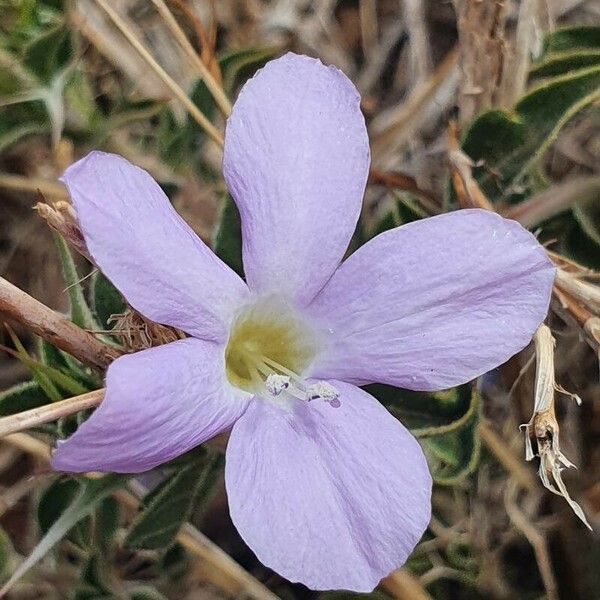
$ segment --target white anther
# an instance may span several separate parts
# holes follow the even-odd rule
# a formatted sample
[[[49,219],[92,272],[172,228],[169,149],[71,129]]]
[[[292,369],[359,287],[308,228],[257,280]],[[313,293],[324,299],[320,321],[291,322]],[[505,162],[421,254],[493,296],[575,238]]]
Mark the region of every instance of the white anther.
[[[308,401],[319,399],[321,399],[328,403],[332,406],[336,408],[340,406],[339,398],[340,394],[338,390],[330,384],[324,381],[320,381],[308,387],[307,394]]]
[[[266,380],[265,385],[266,389],[272,396],[276,396],[280,395],[283,391],[288,389],[290,385],[290,377],[285,375],[275,374],[269,374]]]

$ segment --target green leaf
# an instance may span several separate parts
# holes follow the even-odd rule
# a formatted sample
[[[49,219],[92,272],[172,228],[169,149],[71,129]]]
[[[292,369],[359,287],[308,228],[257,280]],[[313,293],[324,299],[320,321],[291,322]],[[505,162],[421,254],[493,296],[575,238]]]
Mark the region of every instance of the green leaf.
[[[129,596],[130,600],[167,600],[167,598],[157,590],[155,588],[147,586],[136,588],[136,589],[130,592]]]
[[[262,47],[256,47],[232,51],[222,55],[219,60],[219,64],[223,78],[223,87],[227,94],[232,95],[236,88],[254,74],[255,71],[262,66],[269,60],[274,57],[278,50],[276,48]]]
[[[78,275],[74,260],[66,241],[58,233],[52,233],[58,250],[62,273],[69,299],[70,307],[70,319],[79,327],[92,330],[97,329],[97,324],[87,303],[83,291],[81,283],[82,279]]]
[[[98,546],[102,549],[107,549],[115,543],[115,534],[117,531],[119,523],[120,507],[118,501],[114,498],[109,496],[101,502],[95,514],[94,524],[95,536]]]
[[[195,83],[190,94],[190,98],[209,121],[212,121],[216,111],[214,100],[205,83],[202,79]],[[205,135],[204,131],[194,119],[188,114],[187,118],[188,122],[188,128],[193,136],[201,136],[203,139]]]
[[[90,368],[85,366],[80,362],[67,353],[53,346],[42,339],[38,339],[37,354],[41,362],[45,365],[54,368],[80,384],[87,391],[102,387],[102,381]]]
[[[110,585],[106,573],[106,564],[102,557],[98,553],[94,552],[90,556],[82,569],[81,578],[86,590],[94,590],[97,595],[111,598],[112,596]]]
[[[493,201],[518,200],[535,191],[535,178],[527,179],[533,172],[536,165],[564,125],[575,115],[600,97],[600,66],[595,66],[545,81],[527,93],[517,104],[513,112],[498,110],[489,111],[479,116],[466,131],[463,141],[463,150],[476,162],[481,162],[481,166],[474,169],[474,174],[487,197]]]
[[[36,509],[36,514],[39,531],[42,536],[46,534],[67,508],[73,501],[80,489],[80,485],[77,480],[71,478],[59,476],[44,490],[40,496]],[[85,530],[90,529],[87,525],[80,530],[78,530],[75,536],[80,542],[87,537]]]
[[[71,592],[69,596],[69,600],[114,600],[114,595],[108,595],[100,592],[92,586],[86,585],[80,585],[80,586]]]
[[[49,399],[37,381],[30,381],[15,385],[5,390],[0,392],[0,416],[7,416],[48,404]]]
[[[592,50],[577,50],[545,56],[543,61],[534,64],[530,72],[530,77],[535,79],[539,78],[563,75],[570,72],[600,64],[600,49]]]
[[[433,479],[438,485],[454,485],[472,472],[477,465],[480,454],[480,441],[478,433],[478,428],[480,417],[479,399],[477,393],[473,391],[471,407],[459,426],[438,434],[421,437],[420,441],[428,461]]]
[[[171,544],[182,525],[187,519],[198,496],[207,486],[208,480],[213,476],[214,458],[204,469],[200,468],[199,461],[194,461],[176,471],[166,480],[162,482],[156,491],[150,492],[148,500],[144,501],[145,507],[134,521],[125,539],[126,546],[138,549],[154,549],[163,548]]]
[[[5,151],[6,149],[30,135],[43,133],[48,129],[44,125],[36,123],[23,123],[14,125],[6,125],[4,128],[2,123],[0,121],[0,153]]]
[[[480,415],[479,398],[475,390],[468,384],[444,391],[431,393],[410,391],[379,384],[367,385],[365,389],[384,404],[388,410],[402,422],[420,442],[428,459],[433,478],[439,484],[450,485],[469,474],[476,466],[479,455],[479,439],[476,433]]]
[[[16,350],[16,358],[28,368],[33,378],[39,385],[44,392],[51,401],[56,401],[62,399],[61,394],[47,374],[43,372],[44,365],[38,361],[30,357],[27,351],[18,338],[15,333],[10,330],[8,330]]]
[[[424,218],[428,216],[410,194],[396,194],[392,203],[377,221],[373,230],[368,237],[371,238],[383,232],[420,219]]]
[[[4,530],[4,529],[0,527],[0,581],[4,581],[8,576],[13,567],[13,563],[16,562],[17,557],[10,538]]]
[[[425,437],[453,431],[462,427],[469,418],[474,408],[474,402],[473,393],[469,385],[460,386],[452,389],[438,392],[418,392],[396,388],[391,386],[380,384],[373,384],[365,387],[366,391],[375,397],[417,437]]]
[[[190,557],[183,547],[178,543],[174,543],[160,556],[158,570],[160,577],[164,576],[171,581],[178,581],[183,577],[190,566]]]
[[[111,316],[124,313],[126,310],[126,304],[122,296],[114,286],[102,273],[98,271],[92,277],[91,287],[92,297],[92,306],[98,320],[103,328],[109,327],[112,328],[114,324],[109,325],[108,321]]]
[[[103,499],[113,492],[125,485],[128,476],[116,474],[110,474],[96,479],[87,479],[83,480],[75,496],[69,504],[67,508],[53,523],[28,557],[23,562],[0,591],[0,596],[7,593],[18,580],[33,566],[40,560],[80,521],[89,514],[97,505]]]
[[[576,49],[600,49],[600,27],[583,25],[584,26],[577,26],[565,27],[554,31],[548,34],[544,41],[543,55],[550,53],[564,52]]]
[[[595,196],[583,202],[578,203],[574,208],[574,215],[582,229],[588,237],[600,246],[600,190],[597,190]]]
[[[41,376],[50,382],[53,386],[56,385],[72,395],[79,395],[88,392],[88,388],[69,375],[55,368],[49,366],[37,360],[25,355],[20,355],[19,358],[31,371],[45,391],[44,386],[37,377]],[[52,401],[56,401],[62,399],[62,395],[57,391],[53,391],[51,396],[49,396]]]
[[[533,64],[530,73],[532,78],[555,76],[600,64],[600,27],[594,26],[576,26],[563,28],[550,33],[546,36],[542,53]]]
[[[104,125],[108,125],[104,120],[94,98],[94,92],[90,83],[87,73],[82,70],[76,70],[68,80],[64,88],[64,100],[69,109],[70,120],[76,121],[77,128],[82,129],[89,133],[97,133],[100,128]]]
[[[595,270],[600,270],[600,247],[596,241],[588,236],[585,231],[577,221],[571,223],[561,244],[561,250],[565,255],[579,263]]]
[[[37,349],[37,354],[39,357],[41,362],[46,365],[58,369],[67,369],[68,367],[63,351],[57,348],[41,338],[38,338]]]
[[[72,45],[70,33],[67,27],[59,26],[44,33],[30,43],[26,50],[22,63],[44,83],[49,83],[63,71],[68,66],[74,55],[74,50]]]
[[[518,101],[513,110],[490,110],[478,116],[464,133],[463,149],[478,165],[473,172],[484,193],[494,202],[517,202],[547,186],[540,168],[544,153],[570,119],[600,98],[600,27],[575,27],[554,31],[546,37],[544,52],[532,66],[531,79],[546,77],[532,88]]]
[[[224,198],[219,224],[214,237],[213,246],[216,255],[241,276],[243,276],[242,251],[241,228],[241,222],[239,212],[235,203],[229,195]]]

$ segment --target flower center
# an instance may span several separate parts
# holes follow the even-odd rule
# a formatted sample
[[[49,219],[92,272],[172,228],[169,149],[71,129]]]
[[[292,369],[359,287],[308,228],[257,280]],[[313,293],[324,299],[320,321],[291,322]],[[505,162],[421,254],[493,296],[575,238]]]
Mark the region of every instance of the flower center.
[[[268,296],[241,310],[236,317],[232,325],[225,353],[226,374],[230,383],[235,386],[251,393],[273,397],[282,396],[291,396],[307,401],[317,398],[321,398],[336,406],[338,395],[334,388],[325,382],[309,385],[304,382],[303,375],[312,362],[318,350],[318,340],[314,332],[300,315],[282,299],[276,296]]]

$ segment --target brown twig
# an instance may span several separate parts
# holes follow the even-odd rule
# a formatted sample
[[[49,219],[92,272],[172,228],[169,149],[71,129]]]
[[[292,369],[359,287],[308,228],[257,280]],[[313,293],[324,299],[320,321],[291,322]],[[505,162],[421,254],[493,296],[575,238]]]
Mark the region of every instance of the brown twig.
[[[407,569],[402,568],[395,571],[381,581],[380,586],[394,598],[397,600],[432,600],[432,598],[427,592],[417,578],[410,573]]]
[[[558,600],[558,589],[556,579],[552,567],[552,563],[547,543],[546,536],[537,528],[529,520],[517,504],[517,489],[513,482],[509,482],[505,492],[505,503],[506,511],[512,523],[528,540],[534,551],[540,573],[546,592],[548,600]]]
[[[403,173],[395,172],[386,172],[375,169],[371,169],[369,176],[369,183],[377,185],[383,185],[391,189],[404,190],[412,193],[418,197],[419,201],[428,214],[433,215],[440,214],[442,211],[440,207],[440,201],[433,192],[421,188],[418,184],[414,177]]]
[[[215,49],[218,25],[216,11],[216,0],[210,0],[211,23],[208,32],[201,19],[195,14],[193,9],[187,4],[187,0],[170,0],[170,4],[174,5],[187,19],[193,30],[200,46],[200,57],[212,74],[216,81],[221,82],[222,78],[221,70]]]
[[[584,327],[587,321],[593,317],[590,311],[577,302],[577,301],[572,295],[555,285],[553,289],[553,292],[555,296],[559,301],[562,307],[567,310],[580,326]]]
[[[91,334],[75,325],[54,311],[12,284],[5,279],[0,277],[0,315],[7,317],[23,325],[56,347],[70,354],[85,364],[102,369],[106,367],[120,354],[118,350],[100,341]]]
[[[489,426],[485,421],[481,421],[478,427],[478,431],[482,441],[496,459],[514,479],[520,486],[530,491],[536,488],[535,480],[531,472],[522,462],[507,446],[506,442],[499,437]]]

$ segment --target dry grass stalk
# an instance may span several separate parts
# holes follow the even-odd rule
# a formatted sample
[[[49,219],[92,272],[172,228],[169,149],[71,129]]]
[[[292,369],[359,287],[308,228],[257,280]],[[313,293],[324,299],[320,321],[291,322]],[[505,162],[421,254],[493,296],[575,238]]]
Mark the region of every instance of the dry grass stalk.
[[[588,198],[595,197],[600,193],[600,176],[580,176],[567,179],[548,188],[524,201],[509,207],[502,211],[503,216],[516,220],[528,229],[534,227],[546,220],[572,208],[575,204]]]
[[[461,123],[469,122],[479,113],[497,104],[497,98],[505,64],[505,42],[506,2],[502,0],[454,0],[456,12],[461,55],[460,64],[463,76],[461,80],[459,102]]]
[[[512,523],[527,539],[534,551],[537,563],[547,596],[547,600],[559,600],[557,580],[554,575],[550,554],[546,537],[530,520],[517,504],[517,500],[518,488],[510,481],[505,490],[505,503],[506,511]]]
[[[169,89],[172,93],[183,105],[192,117],[204,131],[211,140],[213,140],[221,149],[223,146],[223,136],[199,109],[175,81],[158,63],[130,29],[118,13],[106,0],[95,0],[113,23],[131,45],[132,47]]]
[[[222,88],[195,50],[166,4],[163,0],[151,0],[176,40],[183,50],[200,77],[205,83],[207,88],[213,97],[218,107],[225,116],[229,115],[231,111],[231,105]]]
[[[560,303],[560,304],[576,322],[582,327],[585,338],[588,344],[597,355],[600,369],[600,316],[594,315],[570,294],[557,286],[554,286],[554,295]]]
[[[142,96],[158,100],[163,99],[169,96],[169,90],[156,73],[149,69],[146,62],[136,53],[129,51],[129,44],[118,31],[114,28],[101,9],[95,4],[95,0],[78,0],[70,4],[69,17],[73,24],[100,53],[135,83],[137,89]],[[135,28],[137,24],[125,16],[123,17],[131,28]],[[124,5],[120,2],[119,9]]]
[[[498,436],[489,426],[487,422],[483,421],[478,425],[478,432],[483,443],[495,458],[521,487],[529,491],[535,490],[535,480],[530,471],[513,452],[503,439]]]
[[[361,42],[364,55],[369,58],[373,52],[376,51],[379,31],[377,16],[377,6],[375,0],[359,0],[360,27],[361,31]]]
[[[562,470],[575,467],[565,456],[560,449],[559,436],[559,427],[555,413],[555,395],[556,391],[572,396],[577,402],[581,402],[577,396],[569,393],[556,384],[554,370],[554,339],[549,328],[542,323],[534,336],[536,352],[536,371],[534,411],[531,420],[521,427],[525,429],[526,460],[530,461],[537,455],[540,459],[539,476],[544,486],[552,492],[565,498],[574,512],[589,529],[591,528],[579,504],[570,497],[562,478]],[[535,451],[531,440],[535,441],[536,447]]]
[[[567,293],[586,306],[596,315],[600,315],[600,287],[584,281],[582,281],[572,274],[561,268],[557,268],[556,283],[558,288]]]
[[[394,598],[398,600],[432,600],[432,598],[427,592],[417,578],[413,575],[406,568],[402,568],[395,571],[381,581],[380,587],[386,591]]]
[[[417,84],[426,80],[430,74],[431,68],[431,60],[430,51],[429,34],[425,17],[425,3],[421,0],[404,0],[402,3],[405,26],[410,36],[410,65],[414,81]]]
[[[511,54],[506,60],[508,67],[504,71],[501,86],[502,90],[499,104],[508,107],[512,107],[525,91],[527,82],[531,55],[539,45],[541,32],[541,23],[537,23],[540,4],[546,0],[522,0],[519,7],[518,17],[515,38],[510,45]]]
[[[9,416],[0,418],[0,438],[12,434],[16,433],[42,425],[76,413],[80,411],[98,406],[104,397],[104,388],[87,393]]]
[[[482,191],[472,174],[472,167],[475,166],[471,160],[460,148],[458,137],[458,127],[456,121],[450,121],[448,128],[448,156],[453,186],[458,198],[459,205],[463,208],[480,208],[493,211],[494,207]]]
[[[4,173],[0,173],[0,188],[37,193],[42,193],[47,196],[59,200],[65,200],[69,197],[64,186],[59,182],[37,177],[28,177]]]
[[[600,365],[600,317],[591,317],[585,322],[584,326],[584,330],[589,340],[590,345],[595,349],[598,354],[599,363]]]
[[[383,168],[385,159],[397,153],[402,145],[422,123],[427,109],[440,89],[451,77],[455,71],[459,56],[458,48],[454,47],[444,58],[429,78],[418,85],[413,89],[407,99],[387,110],[382,112],[372,121],[370,129],[371,137],[371,148],[374,165],[379,168]]]
[[[0,315],[18,322],[56,347],[70,354],[85,364],[98,368],[104,369],[121,353],[115,349],[100,341],[90,333],[80,328],[65,318],[4,279],[0,277]]]

